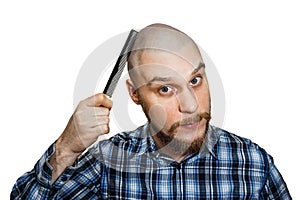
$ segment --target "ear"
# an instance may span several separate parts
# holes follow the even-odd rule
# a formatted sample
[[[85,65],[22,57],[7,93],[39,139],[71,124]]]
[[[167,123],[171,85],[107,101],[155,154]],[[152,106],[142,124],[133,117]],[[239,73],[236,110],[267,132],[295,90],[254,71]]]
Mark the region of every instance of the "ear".
[[[132,100],[138,105],[140,104],[139,94],[138,96],[137,91],[132,80],[128,79],[127,81],[126,79],[126,83],[129,94]]]

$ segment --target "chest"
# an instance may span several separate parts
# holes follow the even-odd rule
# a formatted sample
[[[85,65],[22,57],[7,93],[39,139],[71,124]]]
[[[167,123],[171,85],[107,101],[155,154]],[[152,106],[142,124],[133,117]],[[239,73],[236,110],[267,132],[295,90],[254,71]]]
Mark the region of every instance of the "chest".
[[[153,162],[149,162],[140,163],[136,161],[115,166],[106,167],[102,174],[103,175],[100,181],[101,193],[104,198],[122,197],[126,199],[236,199],[258,199],[259,193],[263,185],[265,175],[263,169],[253,163],[239,162],[234,161],[228,162],[220,160],[205,159],[197,162],[180,164],[159,165]]]

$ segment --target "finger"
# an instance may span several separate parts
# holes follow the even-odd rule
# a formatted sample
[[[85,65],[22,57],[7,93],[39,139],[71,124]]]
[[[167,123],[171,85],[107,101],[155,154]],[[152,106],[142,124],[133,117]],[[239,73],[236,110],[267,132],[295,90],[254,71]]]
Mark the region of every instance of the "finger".
[[[109,126],[110,125],[105,124],[104,125],[100,125],[96,126],[93,128],[93,132],[100,135],[109,133],[109,129],[110,131]]]
[[[108,125],[110,120],[108,117],[99,117],[101,118],[97,118],[97,122],[99,122],[96,124],[101,125]]]
[[[102,107],[94,107],[93,110],[95,116],[108,116],[110,114],[110,110],[108,108]]]
[[[111,111],[107,108],[103,107],[84,107],[84,109],[82,109],[76,113],[79,118],[83,120],[89,120],[94,117],[99,116],[109,116],[110,112]]]
[[[86,105],[92,107],[96,107],[100,106],[105,107],[109,109],[112,107],[112,100],[106,95],[102,93],[97,93],[99,94],[96,94],[86,99]]]
[[[104,116],[98,117],[95,116],[93,119],[93,120],[88,121],[87,126],[88,127],[94,128],[95,127],[102,125],[108,125],[110,120],[108,117],[102,117]]]

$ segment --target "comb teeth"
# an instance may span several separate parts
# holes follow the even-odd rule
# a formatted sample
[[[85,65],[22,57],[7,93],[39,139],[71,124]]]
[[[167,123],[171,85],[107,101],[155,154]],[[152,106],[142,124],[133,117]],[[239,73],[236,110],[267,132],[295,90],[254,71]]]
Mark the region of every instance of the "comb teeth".
[[[117,72],[114,75],[112,72],[113,77],[110,83],[109,84],[108,88],[105,94],[106,94],[111,97],[118,82],[125,67],[127,59],[125,57],[127,56],[122,56],[121,60],[119,64]]]
[[[103,93],[111,97],[117,84],[122,73],[126,64],[127,59],[128,61],[129,52],[131,51],[135,38],[137,34],[137,31],[133,30],[131,30],[129,34],[121,52],[115,65],[111,74],[104,90]]]

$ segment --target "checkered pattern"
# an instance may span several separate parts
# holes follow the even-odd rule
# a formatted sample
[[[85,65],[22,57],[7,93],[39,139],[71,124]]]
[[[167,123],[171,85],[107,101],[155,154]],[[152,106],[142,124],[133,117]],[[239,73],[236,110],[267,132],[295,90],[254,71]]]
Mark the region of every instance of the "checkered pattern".
[[[32,171],[25,174],[18,179],[11,194],[11,199],[291,199],[285,182],[273,163],[273,159],[262,148],[248,140],[213,126],[209,126],[207,137],[199,153],[187,156],[182,162],[178,163],[169,157],[159,152],[149,134],[149,125],[147,124],[131,132],[121,133],[108,140],[101,141],[78,159],[75,163],[66,170],[53,185],[50,185],[52,167],[48,163],[49,158],[55,150],[55,145],[51,146],[37,163]]]

